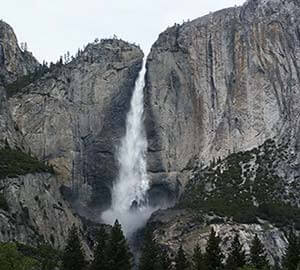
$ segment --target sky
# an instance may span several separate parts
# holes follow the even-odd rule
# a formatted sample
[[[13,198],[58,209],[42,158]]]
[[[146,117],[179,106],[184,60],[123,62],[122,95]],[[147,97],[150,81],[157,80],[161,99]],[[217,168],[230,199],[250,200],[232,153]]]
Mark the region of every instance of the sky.
[[[246,0],[129,0],[28,0],[0,0],[0,18],[9,24],[14,28],[19,43],[26,42],[29,50],[41,63],[43,60],[55,62],[62,55],[69,51],[73,56],[77,50],[97,38],[101,39],[116,36],[130,42],[139,44],[143,50],[147,53],[159,34],[169,26],[199,17],[208,13],[224,8],[243,4]]]

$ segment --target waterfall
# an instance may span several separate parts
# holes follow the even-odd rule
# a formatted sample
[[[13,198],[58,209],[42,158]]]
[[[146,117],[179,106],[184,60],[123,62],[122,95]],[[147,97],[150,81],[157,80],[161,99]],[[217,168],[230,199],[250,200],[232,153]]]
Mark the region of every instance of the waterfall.
[[[144,83],[145,67],[144,64],[136,82],[129,110],[126,121],[126,133],[122,140],[119,148],[117,151],[117,157],[119,164],[119,174],[117,179],[112,188],[112,204],[110,208],[102,214],[103,221],[109,224],[113,224],[116,218],[120,222],[127,237],[139,228],[142,227],[155,209],[152,208],[148,205],[147,192],[149,188],[149,181],[147,176],[146,163],[147,140],[144,128],[143,117],[144,110],[143,93]]]

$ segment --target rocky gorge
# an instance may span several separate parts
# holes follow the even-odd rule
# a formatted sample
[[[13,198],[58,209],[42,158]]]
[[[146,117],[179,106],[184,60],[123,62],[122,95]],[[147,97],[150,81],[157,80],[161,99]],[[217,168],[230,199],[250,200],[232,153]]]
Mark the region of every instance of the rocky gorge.
[[[145,125],[147,140],[147,170],[150,181],[149,198],[151,205],[171,207],[155,211],[147,224],[155,229],[155,238],[173,256],[181,244],[189,256],[197,242],[205,246],[210,227],[214,227],[222,239],[223,251],[229,246],[235,232],[239,232],[242,243],[248,252],[252,238],[257,234],[266,247],[270,261],[274,264],[280,261],[287,245],[287,233],[291,226],[300,229],[299,141],[300,41],[300,3],[296,0],[249,0],[242,6],[221,10],[182,24],[170,27],[160,34],[147,57],[144,93]],[[69,228],[75,223],[80,229],[85,240],[84,218],[101,224],[101,213],[110,206],[112,186],[118,174],[118,163],[115,153],[125,132],[126,118],[137,77],[142,66],[144,54],[138,46],[118,39],[108,39],[90,44],[68,63],[53,64],[34,78],[29,77],[42,67],[30,52],[20,50],[12,27],[0,21],[0,148],[23,153],[52,169],[42,169],[37,172],[26,169],[5,173],[10,165],[0,162],[0,191],[8,205],[0,210],[0,241],[14,240],[35,246],[42,239],[58,248],[63,248]],[[19,162],[7,161],[18,167]],[[89,250],[87,239],[84,247]]]

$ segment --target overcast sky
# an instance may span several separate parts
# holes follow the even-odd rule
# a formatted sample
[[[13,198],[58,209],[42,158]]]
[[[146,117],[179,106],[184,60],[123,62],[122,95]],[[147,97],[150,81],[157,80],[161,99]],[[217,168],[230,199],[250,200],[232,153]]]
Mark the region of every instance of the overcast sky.
[[[246,1],[244,0],[131,0],[21,0],[0,0],[0,18],[10,24],[14,29],[17,35],[19,43],[27,41],[29,51],[32,51],[39,61],[55,61],[68,50],[73,54],[80,48],[97,38],[108,38],[113,36],[114,34],[123,39],[140,45],[144,51],[148,51],[153,42],[157,39],[159,33],[175,23],[182,23],[184,20],[197,18],[210,12],[235,5],[240,5]]]

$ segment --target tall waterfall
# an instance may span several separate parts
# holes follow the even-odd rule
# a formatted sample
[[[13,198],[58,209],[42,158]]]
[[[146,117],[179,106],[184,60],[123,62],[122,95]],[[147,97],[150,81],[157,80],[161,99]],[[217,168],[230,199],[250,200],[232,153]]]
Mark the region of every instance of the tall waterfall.
[[[135,87],[131,101],[130,110],[127,115],[126,124],[126,135],[121,139],[121,144],[117,152],[117,157],[120,168],[118,177],[112,188],[112,203],[111,208],[106,211],[102,214],[102,218],[106,223],[113,224],[116,218],[121,224],[126,235],[129,236],[140,227],[143,226],[154,210],[148,205],[147,194],[149,187],[149,183],[146,168],[146,158],[147,142],[145,134],[143,119],[144,106],[143,97],[145,67],[144,65],[135,84]]]

